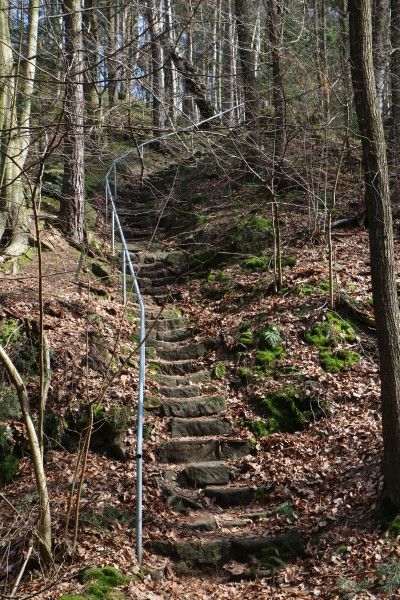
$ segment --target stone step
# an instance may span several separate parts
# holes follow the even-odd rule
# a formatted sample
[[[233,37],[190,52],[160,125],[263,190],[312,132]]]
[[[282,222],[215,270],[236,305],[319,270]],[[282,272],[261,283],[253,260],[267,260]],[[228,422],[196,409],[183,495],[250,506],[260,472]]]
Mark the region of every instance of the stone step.
[[[182,328],[184,329],[179,329],[172,331],[160,332],[162,331],[154,331],[154,335],[150,338],[158,342],[175,342],[184,341],[193,336],[194,332],[193,328]]]
[[[250,453],[254,445],[249,440],[236,439],[224,440],[202,439],[200,440],[177,440],[161,443],[157,449],[157,454],[158,460],[162,463],[188,463],[234,459],[244,456]]]
[[[223,507],[236,506],[244,506],[249,504],[264,491],[260,491],[254,488],[248,487],[220,486],[210,486],[205,488],[204,493],[206,497],[213,498],[217,504]]]
[[[192,360],[168,361],[156,360],[152,360],[150,366],[150,372],[152,368],[154,373],[167,375],[186,375],[189,373],[199,371],[204,368],[204,364]]]
[[[149,277],[151,278],[143,276],[143,272],[142,270],[139,276],[138,276],[140,284],[141,289],[148,288],[151,290],[151,288],[155,288],[168,286],[176,282],[176,276],[172,275],[165,275],[158,277],[159,276]]]
[[[260,537],[252,536],[232,537],[216,537],[214,531],[210,529],[209,535],[205,534],[188,539],[168,540],[150,540],[145,546],[148,551],[157,555],[172,558],[175,562],[180,562],[188,567],[197,568],[221,565],[232,560],[243,563],[253,562],[254,557],[271,556],[279,557],[284,562],[293,562],[298,557],[304,557],[306,549],[306,539],[303,532],[294,530],[282,534]]]
[[[211,375],[209,371],[201,371],[186,376],[164,375],[156,375],[151,378],[157,381],[160,385],[172,387],[184,386],[193,384],[198,383],[207,382],[211,381]]]
[[[154,328],[156,330],[161,332],[174,331],[185,329],[186,331],[189,322],[185,317],[180,317],[164,318],[166,311],[163,312],[158,319],[154,319],[150,318],[147,321],[148,329]]]
[[[159,286],[147,285],[149,286],[144,285],[140,285],[140,289],[142,294],[144,295],[148,295],[156,297],[164,296],[168,296],[170,293],[170,288],[166,286]]]
[[[171,434],[172,438],[195,437],[200,437],[224,435],[229,434],[232,428],[228,419],[224,418],[187,418],[173,417],[170,422]]]
[[[218,414],[226,410],[226,398],[220,395],[213,395],[211,396],[202,396],[197,398],[181,399],[170,399],[162,401],[162,409],[165,416],[189,418]]]
[[[184,468],[183,473],[191,484],[195,487],[202,488],[214,485],[225,485],[229,483],[229,468],[225,463],[218,461],[189,464]]]
[[[203,386],[196,384],[191,385],[169,386],[160,386],[157,391],[157,394],[166,398],[171,398],[175,399],[184,398],[190,398],[199,397],[203,394],[211,394],[216,392],[217,390],[216,386],[212,385]]]
[[[160,342],[156,349],[157,357],[163,360],[176,361],[195,359],[203,357],[205,353],[205,349],[204,345],[200,343],[178,346],[176,344],[168,342]]]

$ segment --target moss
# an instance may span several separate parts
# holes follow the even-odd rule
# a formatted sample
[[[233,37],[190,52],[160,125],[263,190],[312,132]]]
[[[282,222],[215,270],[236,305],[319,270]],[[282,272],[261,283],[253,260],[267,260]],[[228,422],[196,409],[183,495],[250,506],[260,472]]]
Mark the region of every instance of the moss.
[[[283,432],[293,433],[304,428],[304,426],[314,418],[320,416],[321,412],[317,405],[313,406],[314,402],[313,397],[291,386],[284,387],[268,392],[266,396],[261,398],[257,397],[255,399],[257,404],[268,419],[268,433]]]
[[[245,425],[250,431],[254,436],[256,439],[260,439],[269,435],[269,429],[264,420],[257,420],[255,421],[245,421]]]
[[[213,377],[216,379],[223,379],[226,375],[226,368],[224,364],[222,363],[218,363],[214,366],[213,373]]]
[[[397,515],[390,524],[389,527],[389,534],[393,537],[398,537],[400,534],[400,515]]]
[[[306,544],[306,539],[302,534],[295,532],[283,536],[279,536],[268,545],[261,550],[259,559],[261,564],[274,572],[281,566],[288,562],[295,560],[296,558],[305,556]]]
[[[348,322],[335,315],[334,313],[328,312],[326,316],[326,321],[316,325],[305,334],[305,340],[319,349],[330,347],[335,347],[340,344],[347,343],[354,343],[356,340],[356,334],[352,325]]]
[[[242,253],[245,252],[253,252],[259,249],[260,245],[272,239],[273,233],[273,227],[272,220],[263,218],[256,215],[249,215],[238,220],[228,233],[228,237],[233,251]],[[282,221],[279,226],[283,226]]]
[[[274,366],[275,361],[285,358],[286,354],[282,346],[278,346],[273,350],[262,350],[258,352],[257,357],[257,362],[261,365],[270,367]]]
[[[21,414],[18,397],[15,387],[0,383],[0,421],[6,421],[15,418],[19,418]]]
[[[243,263],[245,268],[254,271],[265,271],[268,269],[270,261],[269,257],[265,256],[260,256],[262,257],[252,257],[248,259]]]
[[[113,589],[121,585],[127,585],[131,580],[113,567],[106,567],[102,568],[92,567],[88,567],[78,575],[79,583],[86,584],[85,593],[92,600],[99,599],[106,600],[112,597],[111,594]]]
[[[254,341],[254,335],[252,331],[248,330],[242,332],[239,338],[238,344],[246,347],[250,347],[253,345]]]
[[[58,600],[87,600],[87,596],[85,596],[78,594],[67,594],[59,597]]]
[[[207,249],[195,253],[190,255],[188,263],[189,270],[195,270],[201,268],[202,270],[206,266],[210,268],[215,268],[220,266],[226,263],[226,254],[219,253],[215,250],[211,249]]]
[[[360,354],[349,350],[342,349],[337,351],[323,350],[320,351],[319,355],[321,366],[326,372],[334,373],[338,373],[344,368],[353,366],[360,358]]]
[[[0,460],[0,487],[6,484],[11,482],[18,469],[19,460],[13,455],[8,455],[1,459]]]
[[[248,385],[252,377],[252,373],[251,369],[248,368],[243,366],[239,366],[241,367],[238,367],[236,373],[240,380],[247,385]]]

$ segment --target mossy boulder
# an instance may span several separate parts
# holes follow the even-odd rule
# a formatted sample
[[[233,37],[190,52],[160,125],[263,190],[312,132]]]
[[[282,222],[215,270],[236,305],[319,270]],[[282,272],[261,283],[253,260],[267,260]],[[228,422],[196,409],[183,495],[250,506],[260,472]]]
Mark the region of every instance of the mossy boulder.
[[[128,452],[123,442],[129,423],[130,415],[129,408],[124,406],[114,405],[107,410],[101,405],[95,405],[94,408],[93,420],[94,424],[90,444],[91,450],[122,460],[127,460],[128,456]],[[79,412],[73,411],[69,412],[65,417],[65,426],[63,440],[64,445],[71,449],[75,448],[79,441],[81,435],[86,428],[89,422],[89,407],[85,406]]]
[[[255,397],[256,404],[261,410],[267,421],[266,427],[263,431],[269,434],[277,432],[282,432],[293,433],[304,428],[306,424],[321,415],[321,411],[316,401],[313,396],[305,391],[300,390],[290,386],[283,386],[278,389],[270,391],[263,397]]]
[[[85,598],[92,600],[98,599],[101,600],[117,600],[117,598],[124,598],[123,593],[117,593],[116,588],[122,585],[127,585],[131,580],[113,567],[108,567],[98,568],[94,566],[85,569],[79,574],[78,579],[80,583],[85,585]]]
[[[339,373],[343,368],[353,366],[360,358],[360,353],[341,348],[334,351],[339,345],[348,344],[353,344],[357,339],[355,330],[350,323],[329,311],[326,316],[326,320],[316,325],[305,334],[305,340],[310,344],[315,346],[319,351],[319,357],[321,366],[326,372]]]
[[[326,372],[334,373],[338,373],[347,367],[351,367],[360,360],[360,353],[344,349],[335,351],[325,350],[320,351],[319,355],[321,366]]]

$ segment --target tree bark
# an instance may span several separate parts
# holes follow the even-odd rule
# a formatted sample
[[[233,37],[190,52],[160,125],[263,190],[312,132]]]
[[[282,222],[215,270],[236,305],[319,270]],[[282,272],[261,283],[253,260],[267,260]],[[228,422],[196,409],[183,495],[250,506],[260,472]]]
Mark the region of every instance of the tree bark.
[[[166,115],[164,105],[165,92],[163,74],[163,56],[161,42],[162,25],[161,20],[161,13],[159,4],[159,0],[147,0],[147,7],[146,16],[149,26],[151,53],[152,93],[152,113],[153,131],[154,137],[158,137],[162,135],[164,127]]]
[[[383,465],[384,475],[384,492],[393,504],[400,508],[400,314],[397,295],[396,276],[388,173],[385,142],[375,83],[372,47],[372,33],[370,0],[349,0],[349,11],[350,58],[355,101],[362,143],[364,175],[366,189],[365,195],[369,224],[369,234],[373,298],[380,360],[382,417],[384,453]]]
[[[278,173],[281,169],[281,163],[285,152],[286,142],[286,115],[283,74],[282,59],[282,7],[279,0],[268,0],[268,25],[269,37],[271,45],[273,86],[273,103],[275,114],[275,134],[274,138],[275,142],[274,161],[278,163]]]
[[[243,83],[245,100],[245,115],[246,121],[252,126],[257,127],[259,112],[259,100],[256,91],[255,60],[255,53],[252,47],[252,37],[248,26],[249,18],[247,4],[246,0],[235,0],[236,24],[239,48],[239,54],[241,70],[241,75]]]
[[[65,36],[65,48],[67,68],[66,77],[65,106],[65,123],[66,131],[64,141],[64,173],[61,194],[60,212],[61,226],[68,237],[77,244],[83,244],[86,239],[86,234],[84,212],[84,94],[82,16],[80,0],[63,0]]]
[[[10,256],[18,256],[25,250],[28,244],[29,232],[29,220],[27,216],[25,194],[23,177],[26,160],[30,143],[30,129],[31,107],[36,69],[36,61],[38,38],[39,0],[30,0],[28,11],[28,23],[25,59],[20,67],[20,58],[15,65],[8,16],[8,3],[4,0],[0,0],[0,142],[1,146],[0,159],[0,240],[6,237],[8,245],[4,253]],[[17,94],[24,98],[24,102],[17,102]],[[21,89],[17,89],[17,80],[22,81]]]
[[[400,58],[400,3],[396,0],[391,0],[391,58],[390,62],[391,80],[391,142],[390,144],[391,156],[398,172],[399,172],[400,148]]]

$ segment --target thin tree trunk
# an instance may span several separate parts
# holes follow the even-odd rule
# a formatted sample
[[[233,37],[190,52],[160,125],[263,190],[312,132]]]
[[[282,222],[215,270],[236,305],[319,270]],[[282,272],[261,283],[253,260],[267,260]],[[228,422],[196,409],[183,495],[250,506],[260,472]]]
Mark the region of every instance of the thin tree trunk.
[[[277,172],[281,171],[281,165],[286,146],[286,113],[282,61],[282,7],[279,0],[268,0],[268,23],[269,37],[271,45],[273,86],[273,103],[275,114],[275,143],[274,160],[277,164]]]
[[[26,387],[14,365],[1,345],[0,346],[0,360],[7,372],[17,392],[23,420],[26,428],[34,470],[39,500],[40,512],[38,532],[40,554],[45,563],[49,564],[52,556],[51,551],[52,546],[51,531],[51,518],[49,498],[48,494],[46,477],[43,464],[43,459],[38,438],[31,415]]]
[[[152,91],[152,113],[153,131],[154,137],[158,137],[162,135],[164,127],[165,121],[164,97],[165,95],[163,75],[163,56],[161,42],[161,12],[159,9],[158,0],[147,0],[147,7],[146,16],[149,26],[151,53]]]
[[[375,84],[372,50],[372,33],[370,0],[349,0],[349,13],[350,53],[354,93],[363,151],[363,162],[366,191],[365,196],[368,215],[373,298],[377,336],[380,359],[382,416],[384,455],[384,479],[385,493],[395,506],[400,508],[400,314],[397,293],[394,249],[388,173],[384,135]]]

